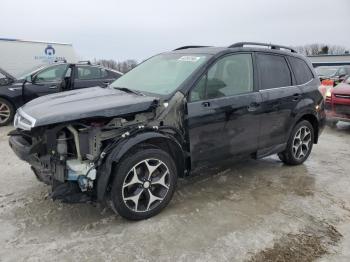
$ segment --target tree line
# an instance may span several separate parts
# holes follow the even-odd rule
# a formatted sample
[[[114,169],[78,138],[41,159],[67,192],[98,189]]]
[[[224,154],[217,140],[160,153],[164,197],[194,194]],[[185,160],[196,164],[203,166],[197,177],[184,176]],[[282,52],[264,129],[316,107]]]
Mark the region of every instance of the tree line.
[[[94,63],[95,64],[96,64],[109,68],[116,70],[120,72],[125,73],[129,71],[134,68],[138,64],[136,60],[132,59],[130,59],[123,61],[117,61],[110,59],[100,59],[96,60],[95,58]]]
[[[348,54],[349,52],[344,46],[336,45],[331,45],[325,44],[316,43],[312,44],[304,45],[294,47],[295,50],[300,53],[307,56],[314,55],[323,55],[327,54],[332,55]]]
[[[333,45],[325,44],[315,43],[311,44],[296,46],[293,47],[296,51],[302,54],[307,56],[314,55],[323,55],[328,54],[330,55],[349,54],[349,52],[344,46],[338,45]],[[138,63],[135,59],[128,59],[124,61],[116,61],[112,59],[94,59],[94,63],[109,68],[125,73],[129,71],[135,67]]]

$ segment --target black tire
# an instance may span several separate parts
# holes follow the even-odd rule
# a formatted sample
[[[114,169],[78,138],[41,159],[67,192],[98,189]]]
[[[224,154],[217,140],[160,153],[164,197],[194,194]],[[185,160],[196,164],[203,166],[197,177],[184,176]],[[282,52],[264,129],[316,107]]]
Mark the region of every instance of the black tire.
[[[162,150],[157,148],[140,148],[122,159],[114,172],[114,180],[112,185],[111,194],[112,209],[118,213],[123,217],[132,220],[141,220],[154,216],[167,206],[171,199],[175,190],[177,181],[177,172],[175,164],[169,154]],[[132,183],[135,174],[133,170],[136,170],[136,176],[139,181],[143,181],[143,184],[139,183]],[[159,167],[152,172],[147,168],[146,161],[153,169],[159,162]],[[130,196],[134,197],[139,194],[137,201],[137,207],[135,200],[127,200]],[[158,181],[164,176],[164,186]],[[162,200],[156,200],[153,202],[154,196],[162,198]],[[147,179],[148,175],[152,178]],[[152,165],[154,160],[155,165]]]
[[[0,126],[5,126],[12,122],[14,117],[15,111],[15,109],[11,102],[8,101],[8,100],[1,98],[0,99]],[[8,113],[8,116],[6,116],[2,114],[2,109],[3,111],[3,113],[7,115]]]
[[[313,127],[309,121],[304,120],[297,123],[293,129],[287,143],[287,146],[286,150],[278,154],[281,161],[288,165],[298,165],[303,163],[309,156],[312,150],[313,145],[314,141],[314,131]],[[296,138],[297,133],[301,130],[310,130],[310,137],[306,137],[302,139]],[[304,140],[307,141],[310,139],[308,146],[304,145]],[[296,143],[298,139],[303,143]],[[295,149],[298,145],[298,149],[296,151]],[[300,157],[298,157],[298,151]]]

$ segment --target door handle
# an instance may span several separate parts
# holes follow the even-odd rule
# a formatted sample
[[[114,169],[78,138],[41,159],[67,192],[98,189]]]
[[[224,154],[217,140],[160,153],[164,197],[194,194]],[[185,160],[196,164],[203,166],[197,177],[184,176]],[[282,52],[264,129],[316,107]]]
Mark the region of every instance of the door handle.
[[[247,108],[247,109],[249,112],[253,112],[257,110],[260,105],[259,103],[254,102],[250,104]]]
[[[57,89],[59,87],[56,85],[53,85],[49,86],[49,89]]]
[[[205,107],[210,107],[210,102],[202,102],[202,106]]]

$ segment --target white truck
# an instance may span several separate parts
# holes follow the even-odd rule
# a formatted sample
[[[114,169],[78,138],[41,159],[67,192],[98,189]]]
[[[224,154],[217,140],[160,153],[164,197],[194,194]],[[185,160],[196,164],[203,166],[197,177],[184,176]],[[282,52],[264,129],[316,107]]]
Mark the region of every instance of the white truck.
[[[23,73],[41,65],[49,64],[58,61],[66,61],[74,64],[78,60],[72,44],[49,42],[33,41],[14,39],[0,38],[0,68],[1,68],[13,76],[18,77]]]

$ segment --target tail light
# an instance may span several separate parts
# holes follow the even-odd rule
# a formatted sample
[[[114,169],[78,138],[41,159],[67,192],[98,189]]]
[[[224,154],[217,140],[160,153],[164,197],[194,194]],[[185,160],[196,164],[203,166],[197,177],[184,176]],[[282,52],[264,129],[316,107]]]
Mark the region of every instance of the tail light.
[[[321,84],[324,86],[332,86],[333,88],[334,84],[334,81],[330,79],[325,79],[323,80],[322,80]]]

